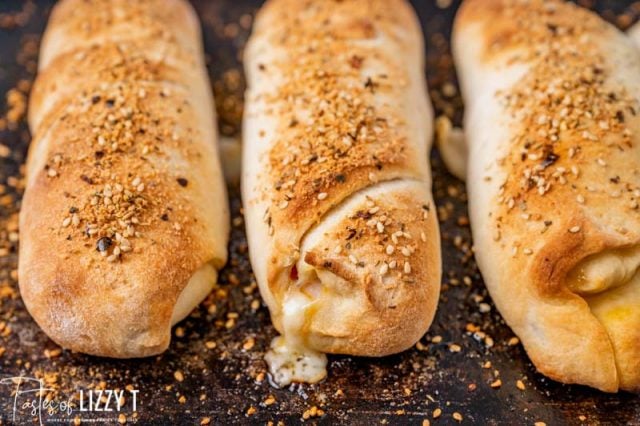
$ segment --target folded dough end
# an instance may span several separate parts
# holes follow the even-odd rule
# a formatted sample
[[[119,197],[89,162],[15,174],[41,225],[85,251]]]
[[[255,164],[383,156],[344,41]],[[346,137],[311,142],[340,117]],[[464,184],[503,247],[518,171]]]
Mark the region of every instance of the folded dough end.
[[[158,308],[151,307],[152,303],[142,294],[126,295],[132,288],[124,283],[118,283],[129,290],[114,290],[110,296],[104,295],[94,302],[87,302],[88,298],[82,295],[85,291],[74,290],[91,285],[80,273],[69,274],[64,281],[58,276],[54,285],[50,289],[33,279],[33,275],[27,267],[21,270],[25,279],[21,279],[20,286],[24,302],[32,316],[45,333],[61,347],[92,355],[114,358],[137,358],[160,354],[168,348],[171,340],[171,327],[182,320],[209,294],[217,279],[217,270],[208,262],[195,272],[179,295],[172,310],[169,296],[164,302],[154,302]],[[160,298],[160,294],[148,296]],[[79,297],[72,297],[78,291]]]
[[[19,260],[19,283],[22,298],[31,315],[46,334],[63,348],[92,355],[116,358],[134,358],[158,355],[168,348],[171,338],[171,326],[188,315],[209,293],[217,278],[217,271],[210,261],[199,268],[190,268],[188,264],[176,259],[184,268],[178,268],[165,259],[154,265],[145,264],[143,259],[112,263],[87,257],[72,262],[70,255],[63,252],[57,257],[44,258],[38,254],[45,248],[38,244],[32,244],[32,250],[23,251]],[[121,271],[124,267],[129,271],[125,276]],[[190,276],[188,271],[196,269]]]
[[[525,309],[521,320],[511,326],[522,341],[529,356],[538,370],[543,374],[555,380],[565,383],[572,383],[590,386],[605,392],[617,392],[619,383],[612,347],[606,332],[596,318],[591,314],[585,301],[569,292],[565,292],[554,298],[547,298],[537,303],[530,303]]]
[[[439,294],[441,272],[438,228],[432,201],[425,182],[400,180],[379,183],[354,195],[324,217],[321,223],[306,235],[301,246],[299,259],[286,273],[290,283],[282,297],[284,307],[273,316],[275,327],[286,335],[296,333],[296,338],[307,347],[320,352],[347,354],[362,356],[384,356],[400,352],[414,345],[427,330],[434,317]],[[304,310],[288,310],[286,304],[291,300],[299,301],[301,296],[306,299]],[[288,317],[286,312],[295,312],[295,318]]]
[[[577,265],[569,274],[568,285],[573,291],[584,297],[593,314],[605,329],[613,347],[620,389],[635,392],[640,391],[640,327],[640,246],[604,250],[588,257]]]
[[[212,264],[206,263],[193,274],[187,285],[180,294],[174,308],[171,320],[171,325],[174,325],[181,321],[189,315],[191,311],[203,301],[212,290],[217,281],[218,276],[218,272]]]

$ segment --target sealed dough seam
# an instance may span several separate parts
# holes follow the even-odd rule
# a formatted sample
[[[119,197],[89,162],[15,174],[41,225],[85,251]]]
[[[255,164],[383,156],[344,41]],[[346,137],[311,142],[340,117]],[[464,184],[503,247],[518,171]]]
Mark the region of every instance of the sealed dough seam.
[[[640,245],[622,248],[605,250],[590,256],[578,263],[568,275],[567,284],[569,289],[584,299],[595,318],[600,322],[608,337],[613,350],[615,365],[621,390],[638,391],[634,384],[640,380],[640,363],[637,359],[637,354],[640,349]]]
[[[326,377],[327,358],[325,354],[312,348],[308,344],[309,325],[312,321],[315,310],[315,302],[323,297],[332,297],[332,289],[325,282],[339,283],[342,288],[354,285],[347,279],[331,272],[321,271],[305,262],[308,247],[313,246],[313,241],[323,235],[322,229],[334,219],[338,221],[348,213],[352,204],[373,191],[385,186],[391,186],[390,193],[393,189],[394,183],[415,183],[427,185],[425,181],[415,178],[400,177],[375,182],[349,195],[333,206],[320,218],[317,223],[304,233],[300,241],[300,260],[293,266],[298,269],[299,278],[288,286],[282,301],[282,321],[283,335],[273,339],[270,350],[265,357],[275,384],[282,386],[295,382],[315,383]],[[350,306],[361,306],[364,302],[358,299],[363,296],[354,291],[354,297],[346,297],[342,291],[337,301],[343,308],[343,312],[348,312]],[[341,321],[340,317],[334,320]]]

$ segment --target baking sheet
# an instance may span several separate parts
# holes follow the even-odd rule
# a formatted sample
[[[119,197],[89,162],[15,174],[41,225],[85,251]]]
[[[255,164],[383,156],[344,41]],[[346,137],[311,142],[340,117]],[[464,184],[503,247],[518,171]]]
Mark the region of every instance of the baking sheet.
[[[25,422],[51,423],[57,419],[155,424],[293,424],[301,422],[328,424],[462,424],[640,424],[640,398],[631,394],[608,395],[584,387],[560,385],[536,373],[524,351],[491,303],[473,260],[463,184],[446,173],[436,151],[433,156],[435,195],[441,224],[444,265],[443,290],[435,322],[425,337],[410,351],[383,359],[366,359],[343,356],[330,356],[329,378],[316,385],[296,385],[280,390],[270,387],[262,356],[275,332],[259,296],[249,265],[237,186],[229,186],[233,225],[229,264],[221,274],[219,286],[192,315],[175,329],[171,348],[162,356],[141,360],[108,360],[61,350],[41,332],[25,310],[16,284],[17,220],[22,187],[21,169],[30,137],[22,115],[25,97],[36,68],[38,42],[53,0],[32,2],[1,0],[0,5],[0,94],[8,100],[0,99],[0,359],[0,425]],[[194,0],[194,4],[202,20],[209,70],[216,97],[221,134],[233,137],[238,134],[242,108],[243,79],[239,60],[259,0]],[[437,114],[448,114],[459,126],[462,110],[447,42],[457,1],[414,0],[427,40],[429,85]],[[124,390],[126,396],[121,412],[80,412],[77,407],[71,415],[39,413],[20,407],[32,394],[15,394],[17,386],[11,377],[41,378],[53,401],[66,401],[83,393],[85,403],[90,390]],[[582,1],[622,28],[636,21],[640,4],[622,1]],[[132,390],[137,391],[137,411],[132,411]],[[33,389],[35,382],[21,384],[23,390]]]

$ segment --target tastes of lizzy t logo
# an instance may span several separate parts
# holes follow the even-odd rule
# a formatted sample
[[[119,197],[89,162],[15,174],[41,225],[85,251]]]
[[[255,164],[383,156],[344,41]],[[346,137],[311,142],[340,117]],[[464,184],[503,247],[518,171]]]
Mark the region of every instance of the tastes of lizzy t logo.
[[[37,419],[40,425],[52,423],[69,423],[76,420],[82,421],[87,420],[93,423],[102,422],[126,421],[130,423],[136,422],[137,416],[131,415],[137,411],[138,403],[138,390],[128,386],[125,390],[115,389],[92,389],[88,390],[80,389],[75,396],[63,397],[58,394],[55,389],[47,388],[43,379],[19,376],[13,377],[0,378],[0,394],[5,394],[11,396],[9,400],[2,401],[0,407],[4,407],[8,412],[1,413],[0,420],[7,414],[6,419],[16,424]]]

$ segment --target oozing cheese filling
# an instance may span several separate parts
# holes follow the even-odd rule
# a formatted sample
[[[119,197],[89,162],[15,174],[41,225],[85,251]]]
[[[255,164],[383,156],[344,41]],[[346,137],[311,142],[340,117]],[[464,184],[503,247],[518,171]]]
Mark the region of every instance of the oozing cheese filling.
[[[325,354],[309,348],[305,342],[308,320],[313,311],[314,299],[300,288],[294,287],[286,295],[283,302],[282,324],[284,334],[273,339],[270,350],[265,356],[273,382],[281,387],[296,382],[316,383],[326,377],[327,358]]]

